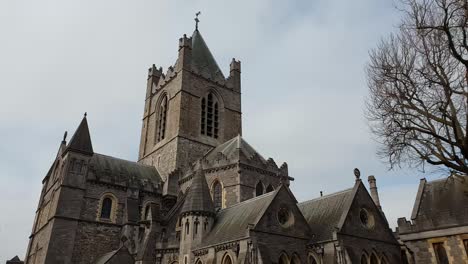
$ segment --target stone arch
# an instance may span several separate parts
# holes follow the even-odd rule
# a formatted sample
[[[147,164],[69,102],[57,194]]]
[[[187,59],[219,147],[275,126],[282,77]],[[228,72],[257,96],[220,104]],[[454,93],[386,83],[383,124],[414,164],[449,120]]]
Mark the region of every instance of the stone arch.
[[[291,259],[290,263],[293,264],[301,264],[301,262],[300,258],[297,253],[294,253],[291,258]]]
[[[360,264],[368,264],[369,256],[365,250],[364,250],[361,255]]]
[[[224,264],[233,264],[234,262],[232,258],[229,254],[230,253],[227,253],[223,256],[222,261],[221,263]]]
[[[319,264],[320,262],[319,263],[319,258],[315,253],[309,252],[308,259],[308,264]]]
[[[157,143],[163,140],[166,135],[167,119],[169,104],[169,98],[168,94],[164,91],[159,97],[156,104],[155,115],[156,115],[155,136],[155,143]]]
[[[203,264],[202,260],[200,259],[201,258],[197,259],[195,263],[198,264]]]
[[[380,263],[383,264],[389,264],[389,262],[387,256],[386,257],[385,253],[382,253],[381,257],[380,258]]]
[[[99,203],[97,214],[97,220],[102,221],[115,223],[116,221],[117,209],[118,205],[118,201],[117,197],[113,194],[109,192],[102,194]]]
[[[215,179],[214,179],[211,185],[211,191],[214,207],[215,205],[215,209],[220,209],[224,207],[224,202],[223,204],[224,198],[224,190],[222,182],[217,178]]]
[[[258,182],[255,187],[255,197],[261,195],[265,193],[265,188],[262,182],[263,181],[258,181]]]
[[[288,264],[290,263],[289,258],[287,254],[288,253],[283,252],[283,254],[282,252],[279,258],[278,263],[279,264]]]
[[[375,252],[374,252],[370,255],[369,262],[371,264],[379,264],[379,260]]]

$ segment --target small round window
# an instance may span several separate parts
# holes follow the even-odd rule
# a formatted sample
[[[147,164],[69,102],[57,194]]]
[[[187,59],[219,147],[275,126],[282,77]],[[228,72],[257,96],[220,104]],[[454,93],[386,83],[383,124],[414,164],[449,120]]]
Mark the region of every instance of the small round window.
[[[374,218],[372,214],[364,208],[363,207],[360,211],[359,216],[361,223],[363,226],[369,229],[374,227]]]
[[[293,216],[289,209],[287,207],[283,206],[278,210],[277,214],[277,218],[280,225],[284,227],[288,227],[292,225],[294,220]]]

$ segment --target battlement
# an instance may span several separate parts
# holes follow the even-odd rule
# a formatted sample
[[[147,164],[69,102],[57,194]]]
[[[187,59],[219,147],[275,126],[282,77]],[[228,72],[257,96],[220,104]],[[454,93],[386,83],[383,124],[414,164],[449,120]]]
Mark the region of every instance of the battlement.
[[[159,70],[155,65],[154,63],[148,70],[148,78],[153,77],[153,76],[156,77],[161,77],[163,72],[163,71],[162,67],[159,67]]]
[[[237,71],[237,72],[241,72],[241,63],[240,61],[235,59],[236,58],[233,58],[230,64],[230,72]]]

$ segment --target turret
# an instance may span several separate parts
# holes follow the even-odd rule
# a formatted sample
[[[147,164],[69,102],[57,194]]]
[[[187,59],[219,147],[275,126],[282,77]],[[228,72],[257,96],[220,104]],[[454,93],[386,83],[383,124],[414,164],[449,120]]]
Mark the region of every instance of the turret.
[[[151,68],[148,69],[147,87],[146,94],[146,100],[150,99],[152,95],[153,89],[158,83],[162,75],[162,68],[161,66],[158,70],[155,65],[154,63]]]
[[[204,237],[210,232],[214,221],[215,213],[215,209],[201,164],[200,162],[192,180],[192,183],[187,192],[183,206],[181,210],[181,216],[182,230],[180,244],[180,248],[179,263],[192,263],[193,260],[192,249],[199,245]]]
[[[182,38],[179,39],[179,43],[178,58],[175,71],[176,70],[178,72],[183,69],[190,70],[191,70],[192,45],[192,38],[187,37],[185,33]]]
[[[236,61],[235,58],[233,58],[230,64],[230,74],[228,78],[229,85],[236,91],[239,92],[241,91],[241,63],[240,61]]]

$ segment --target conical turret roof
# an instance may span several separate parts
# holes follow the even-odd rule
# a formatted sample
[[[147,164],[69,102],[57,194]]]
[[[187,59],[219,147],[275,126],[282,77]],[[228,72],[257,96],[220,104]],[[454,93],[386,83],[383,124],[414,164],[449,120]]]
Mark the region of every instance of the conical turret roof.
[[[84,153],[87,154],[94,154],[90,136],[87,120],[86,115],[86,113],[80,124],[71,139],[68,145],[67,150],[71,150]]]
[[[202,213],[209,213],[214,214],[215,210],[213,202],[211,197],[209,188],[207,183],[205,177],[203,170],[200,164],[200,165],[193,178],[192,183],[185,198],[181,213],[197,212]]]
[[[220,77],[225,78],[222,72],[213,56],[198,29],[196,29],[192,36],[192,68],[203,75],[205,74],[209,75],[214,80],[216,76]]]

